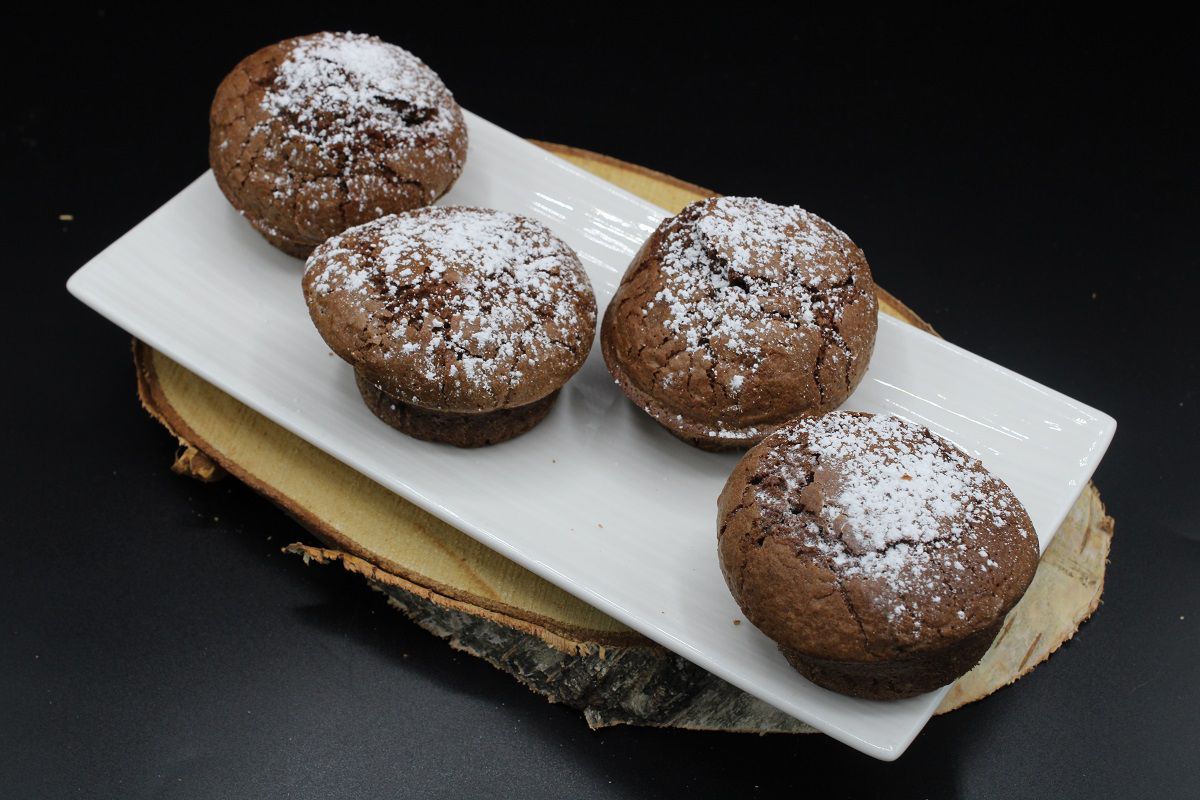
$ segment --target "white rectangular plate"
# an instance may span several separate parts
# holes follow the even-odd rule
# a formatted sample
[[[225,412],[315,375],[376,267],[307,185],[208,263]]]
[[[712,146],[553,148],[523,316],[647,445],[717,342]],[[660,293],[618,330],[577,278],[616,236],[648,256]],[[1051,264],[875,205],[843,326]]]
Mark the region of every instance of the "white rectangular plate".
[[[724,679],[878,759],[897,758],[926,723],[946,690],[903,701],[877,702],[854,699],[820,689],[794,673],[769,640],[750,625],[732,625],[741,616],[720,575],[715,546],[715,499],[738,456],[703,453],[670,437],[623,397],[608,375],[597,351],[565,389],[549,418],[529,434],[495,447],[465,451],[414,440],[386,427],[367,410],[355,391],[350,367],[331,356],[309,320],[299,285],[302,263],[271,248],[228,205],[207,173],[78,271],[67,284],[72,293],[107,318],[287,429],[536,573]],[[893,413],[922,423],[974,454],[1010,485],[1033,518],[1043,549],[1089,478],[1114,433],[1114,419],[909,326],[882,316],[870,370],[846,408]],[[469,113],[470,147],[466,170],[443,203],[491,207],[539,218],[579,252],[604,309],[632,255],[666,213]]]

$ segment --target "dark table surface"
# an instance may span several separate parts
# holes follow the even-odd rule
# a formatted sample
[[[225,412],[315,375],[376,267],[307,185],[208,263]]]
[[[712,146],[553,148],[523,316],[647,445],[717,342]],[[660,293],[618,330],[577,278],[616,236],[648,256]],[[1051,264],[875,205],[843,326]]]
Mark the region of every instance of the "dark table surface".
[[[7,24],[3,141],[7,233],[4,323],[13,346],[5,408],[3,556],[0,568],[0,797],[16,797],[744,796],[831,789],[833,795],[1008,797],[1200,796],[1195,760],[1200,744],[1200,493],[1196,485],[1198,342],[1190,290],[1198,264],[1197,58],[1183,22],[1085,21],[1020,12],[988,19],[736,18],[729,10],[694,23],[579,7],[554,25],[439,6],[435,16],[333,14],[306,18],[206,10],[189,21],[57,7]],[[1095,479],[1117,524],[1103,606],[1075,639],[1015,687],[931,723],[898,763],[878,763],[824,737],[760,737],[627,728],[590,732],[577,712],[548,704],[485,664],[454,652],[392,611],[357,579],[280,554],[280,546],[306,535],[271,505],[233,481],[203,486],[167,470],[175,443],[136,404],[128,336],[65,294],[69,274],[206,169],[207,107],[217,82],[244,55],[273,40],[319,29],[369,30],[412,49],[438,70],[464,106],[519,134],[605,152],[723,191],[801,204],[831,219],[864,246],[878,279],[953,341],[1115,415],[1121,428]]]

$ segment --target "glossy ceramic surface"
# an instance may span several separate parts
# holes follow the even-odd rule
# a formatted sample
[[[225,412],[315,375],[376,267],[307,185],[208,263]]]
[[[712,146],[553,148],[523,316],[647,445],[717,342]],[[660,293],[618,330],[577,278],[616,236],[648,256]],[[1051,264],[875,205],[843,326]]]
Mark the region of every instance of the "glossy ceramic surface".
[[[540,575],[732,683],[876,758],[897,758],[931,716],[945,690],[905,701],[877,702],[847,698],[816,687],[791,670],[771,642],[749,624],[733,625],[741,616],[720,575],[715,548],[715,499],[737,456],[703,453],[668,436],[618,392],[596,351],[564,391],[549,418],[529,434],[492,448],[467,451],[416,441],[382,425],[360,402],[349,366],[331,356],[309,320],[298,283],[303,263],[269,247],[226,203],[207,173],[73,275],[69,291],[109,319],[289,430]],[[845,408],[897,414],[926,425],[975,455],[1010,484],[1034,520],[1043,549],[1102,457],[1116,426],[1109,416],[895,320],[882,316],[875,354],[866,377]],[[469,113],[471,144],[465,173],[443,203],[491,207],[538,217],[578,251],[592,278],[602,311],[633,253],[666,213]]]

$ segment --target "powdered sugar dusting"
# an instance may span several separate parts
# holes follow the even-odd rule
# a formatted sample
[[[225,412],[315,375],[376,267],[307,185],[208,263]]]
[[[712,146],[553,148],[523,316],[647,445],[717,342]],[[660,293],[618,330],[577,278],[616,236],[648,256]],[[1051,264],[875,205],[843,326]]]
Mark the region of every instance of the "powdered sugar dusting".
[[[388,216],[349,230],[319,247],[307,264],[307,280],[317,297],[337,293],[382,327],[378,345],[385,359],[403,360],[430,384],[466,384],[487,392],[519,382],[525,369],[549,359],[576,358],[581,362],[595,324],[590,285],[575,253],[536,221],[499,211],[444,207]]]
[[[448,143],[461,117],[452,96],[435,73],[410,52],[371,36],[348,33],[322,33],[297,40],[262,98],[261,107],[271,116],[257,127],[261,130],[286,120],[282,141],[266,150],[266,156],[276,159],[286,153],[293,160],[312,160],[312,156],[337,165],[343,177],[356,176],[361,180],[385,180],[377,174],[389,159],[389,151],[402,151],[400,158],[411,160],[415,150],[421,159],[458,158]],[[276,199],[290,196],[296,188],[288,174],[276,177]]]
[[[661,258],[665,285],[642,310],[648,316],[657,305],[667,308],[661,324],[674,335],[682,337],[690,350],[711,345],[742,356],[750,373],[758,365],[762,335],[767,325],[817,330],[823,316],[836,325],[841,309],[824,294],[854,285],[854,276],[846,267],[855,246],[843,232],[798,206],[779,206],[757,198],[725,197],[694,204],[668,223]],[[669,370],[661,376],[665,382],[673,379]]]
[[[965,453],[924,429],[895,417],[835,413],[803,419],[778,432],[784,471],[785,491],[761,486],[756,495],[759,505],[779,513],[799,507],[813,515],[798,533],[806,546],[820,552],[842,577],[862,577],[876,582],[884,589],[879,596],[890,620],[908,615],[919,630],[923,602],[938,604],[974,569],[984,572],[999,566],[978,542],[980,536],[1005,526],[1015,526],[1021,538],[1033,537],[1025,515],[1010,491]]]

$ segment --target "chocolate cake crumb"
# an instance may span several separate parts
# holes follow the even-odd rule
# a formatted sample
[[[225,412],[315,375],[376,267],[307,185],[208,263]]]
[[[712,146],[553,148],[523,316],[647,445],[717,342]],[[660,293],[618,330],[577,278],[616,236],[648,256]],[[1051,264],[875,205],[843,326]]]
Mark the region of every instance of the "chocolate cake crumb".
[[[979,660],[1033,577],[1039,557],[1038,541],[1026,512],[1008,487],[973,458],[923,427],[889,416],[834,411],[821,417],[803,418],[780,429],[749,452],[734,470],[719,500],[719,551],[723,574],[747,618],[776,642],[795,667],[816,682],[844,693],[881,698],[911,696],[949,684]]]
[[[219,86],[210,113],[210,161],[217,183],[232,205],[271,243],[292,255],[306,257],[317,244],[346,228],[388,214],[427,205],[445,193],[460,175],[467,153],[467,133],[460,108],[436,74],[410,52],[372,36],[328,32],[289,39],[264,48],[241,61]]]
[[[604,358],[619,387],[639,406],[675,435],[705,449],[724,449],[754,445],[783,422],[803,414],[822,413],[842,403],[863,377],[874,345],[878,307],[869,267],[861,251],[845,234],[821,218],[796,206],[780,206],[755,198],[723,197],[697,201],[661,224],[633,260],[605,314],[601,335]]]
[[[590,283],[575,253],[538,221],[500,211],[455,207],[432,207],[382,218],[347,230],[318,247],[307,262],[302,284],[312,319],[328,346],[355,368],[363,397],[379,417],[422,438],[439,438],[429,415],[457,415],[441,419],[442,441],[470,447],[471,436],[460,433],[464,425],[489,443],[522,433],[548,413],[552,397],[584,363],[594,338],[596,307]]]

